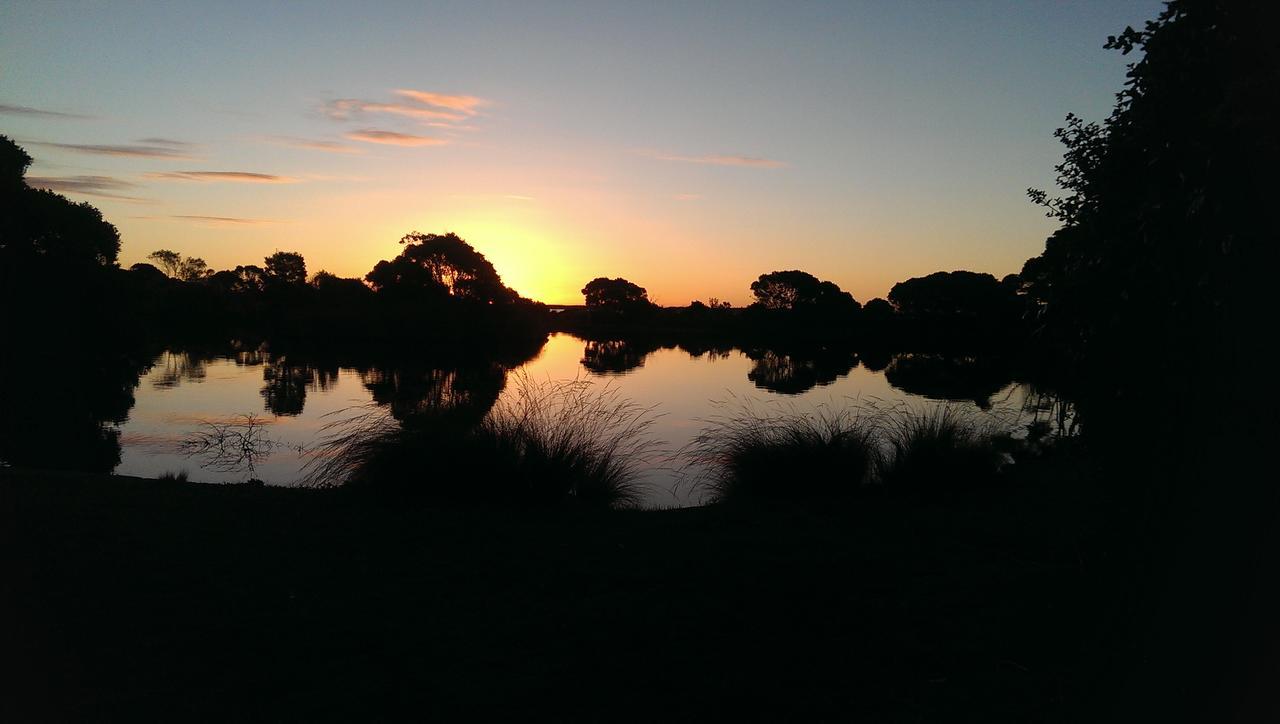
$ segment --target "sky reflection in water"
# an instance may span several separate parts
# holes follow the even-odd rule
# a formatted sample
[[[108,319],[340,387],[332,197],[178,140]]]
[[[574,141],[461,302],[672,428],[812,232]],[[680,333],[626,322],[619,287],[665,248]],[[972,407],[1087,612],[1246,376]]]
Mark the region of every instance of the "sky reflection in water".
[[[703,420],[750,404],[760,410],[809,410],[821,405],[841,406],[859,402],[926,404],[926,398],[989,399],[994,414],[1011,414],[1022,406],[1023,390],[1000,373],[962,362],[959,375],[954,362],[905,357],[890,360],[857,362],[849,357],[795,359],[764,350],[713,350],[696,357],[682,348],[605,350],[566,334],[552,335],[538,356],[510,374],[503,395],[514,394],[514,375],[526,374],[534,382],[580,378],[617,388],[622,396],[658,414],[652,433],[668,451],[680,450],[703,426]],[[235,482],[254,477],[275,485],[298,484],[306,459],[298,449],[315,448],[327,424],[374,400],[369,385],[381,376],[380,371],[315,367],[250,355],[201,359],[182,353],[165,352],[139,382],[135,404],[121,430],[122,457],[116,473],[148,477],[184,470],[197,482]],[[278,446],[250,471],[223,472],[201,467],[201,459],[187,457],[178,446],[205,422],[234,420],[252,414]],[[674,460],[655,460],[644,476],[645,506],[666,507],[699,504],[703,492],[680,480]],[[977,410],[973,401],[960,403]]]

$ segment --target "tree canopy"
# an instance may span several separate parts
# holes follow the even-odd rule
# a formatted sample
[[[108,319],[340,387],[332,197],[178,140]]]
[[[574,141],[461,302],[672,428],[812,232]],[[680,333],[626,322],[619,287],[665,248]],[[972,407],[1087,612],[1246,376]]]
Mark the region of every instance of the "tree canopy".
[[[65,268],[116,266],[121,239],[115,226],[104,220],[99,210],[87,203],[76,203],[53,191],[29,188],[24,175],[32,160],[28,153],[6,136],[0,135],[0,205],[5,211],[0,217],[0,256],[13,268],[23,262],[46,262]]]
[[[504,285],[495,268],[484,256],[455,234],[425,234],[415,231],[403,237],[399,242],[406,247],[395,259],[378,263],[365,278],[376,291],[409,294],[418,296],[461,299],[485,303],[512,302],[519,296]]]
[[[265,258],[262,272],[268,284],[279,284],[296,286],[305,284],[307,280],[306,266],[304,258],[300,253],[277,251],[271,255]]]
[[[990,274],[965,271],[939,272],[899,282],[893,286],[887,299],[901,313],[924,316],[953,316],[976,317],[1016,314],[1019,302],[1017,276],[1000,281]]]
[[[164,274],[171,278],[183,281],[197,281],[212,277],[214,273],[203,259],[196,257],[184,257],[178,253],[171,250],[161,249],[153,252],[147,256]]]
[[[1043,331],[1077,353],[1091,344],[1132,344],[1135,332],[1171,339],[1204,333],[1215,337],[1256,313],[1267,276],[1274,273],[1276,248],[1269,179],[1273,174],[1278,153],[1275,89],[1280,86],[1280,56],[1261,4],[1195,0],[1176,0],[1141,30],[1127,28],[1105,46],[1125,54],[1141,49],[1142,57],[1129,66],[1128,80],[1107,120],[1089,123],[1071,114],[1056,135],[1066,147],[1056,178],[1066,194],[1058,199],[1034,188],[1028,194],[1064,225],[1048,239],[1043,254],[1026,262],[1022,274],[1025,291],[1038,302]]]
[[[587,283],[581,291],[588,307],[617,310],[619,311],[647,307],[651,305],[646,289],[623,278],[614,278],[598,277]]]
[[[763,274],[749,286],[759,306],[771,310],[811,310],[856,312],[861,306],[848,292],[843,291],[834,282],[822,281],[809,273],[797,270],[788,270]]]

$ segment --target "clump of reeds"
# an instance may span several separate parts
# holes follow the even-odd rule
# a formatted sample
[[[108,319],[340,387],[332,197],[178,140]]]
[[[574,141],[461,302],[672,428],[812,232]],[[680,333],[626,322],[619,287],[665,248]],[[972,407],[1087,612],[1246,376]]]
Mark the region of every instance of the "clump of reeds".
[[[518,486],[514,496],[536,502],[553,502],[570,498],[594,505],[631,506],[639,499],[638,477],[657,449],[657,443],[647,434],[655,419],[652,411],[620,396],[617,388],[580,379],[562,382],[536,382],[525,376],[519,376],[511,393],[498,401],[470,436],[475,452],[489,461],[503,478]]]
[[[911,407],[902,406],[885,412],[880,425],[887,449],[879,475],[880,481],[890,489],[926,492],[949,492],[981,486],[993,482],[1007,458],[1008,433],[996,418],[971,412],[953,404],[939,404],[931,406]]]
[[[771,500],[831,500],[852,497],[871,481],[880,459],[873,423],[858,409],[821,406],[811,415],[790,410],[762,410],[746,403],[736,412],[707,419],[707,424],[686,449],[687,457],[686,472],[692,472],[695,484],[708,486],[714,500],[760,499]]]
[[[599,506],[623,507],[635,504],[639,496],[638,477],[658,447],[648,434],[654,420],[653,412],[619,396],[617,389],[583,380],[537,382],[521,375],[475,427],[463,427],[442,418],[398,422],[381,408],[371,407],[327,426],[328,437],[316,451],[305,481],[314,486],[352,485],[406,493],[444,501],[507,504],[553,504],[572,500]]]
[[[822,405],[812,412],[773,408],[762,410],[748,403],[726,415],[711,418],[686,449],[685,473],[697,485],[708,488],[714,501],[754,500],[831,501],[851,498],[870,491],[888,494],[963,490],[992,483],[1007,460],[1007,426],[991,414],[971,411],[953,404],[912,407],[904,405],[886,407],[872,401],[841,406]]]
[[[385,407],[372,403],[362,406],[327,413],[334,418],[321,428],[322,442],[309,452],[310,460],[304,468],[303,484],[309,487],[330,488],[356,482],[368,476],[381,477],[380,467],[388,467],[404,441],[406,432]]]

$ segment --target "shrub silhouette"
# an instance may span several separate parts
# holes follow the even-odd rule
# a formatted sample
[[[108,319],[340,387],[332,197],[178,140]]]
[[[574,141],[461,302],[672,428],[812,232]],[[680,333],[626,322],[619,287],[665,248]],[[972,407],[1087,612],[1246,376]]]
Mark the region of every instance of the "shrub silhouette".
[[[880,481],[889,491],[909,493],[951,493],[994,483],[1005,458],[1000,446],[1002,436],[992,424],[987,424],[956,406],[943,404],[925,408],[900,407],[887,412],[882,419],[881,428],[887,448],[879,473]]]
[[[691,474],[695,484],[708,486],[715,502],[733,502],[746,500],[831,501],[851,498],[871,482],[879,457],[873,424],[857,410],[822,407],[813,415],[796,413],[770,414],[745,403],[736,413],[710,419],[686,450],[686,474]]]
[[[580,380],[558,383],[537,383],[521,376],[508,397],[500,399],[476,426],[461,422],[457,416],[424,412],[399,424],[386,410],[374,407],[330,424],[326,441],[315,454],[306,479],[311,486],[322,487],[341,485],[432,502],[522,506],[576,503],[597,507],[632,507],[639,498],[638,476],[657,446],[648,434],[654,418],[652,412],[618,396],[617,390]]]

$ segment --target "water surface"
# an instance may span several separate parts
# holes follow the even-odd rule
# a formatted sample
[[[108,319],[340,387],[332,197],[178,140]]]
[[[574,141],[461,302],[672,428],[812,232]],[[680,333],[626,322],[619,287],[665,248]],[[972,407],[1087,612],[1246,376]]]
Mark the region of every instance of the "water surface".
[[[749,405],[761,411],[811,411],[823,405],[839,407],[851,404],[925,404],[931,400],[948,400],[982,414],[1008,415],[1022,407],[1025,393],[1001,368],[978,358],[925,355],[860,356],[846,351],[815,350],[800,354],[768,350],[659,348],[631,343],[585,341],[567,334],[555,334],[529,361],[516,365],[466,363],[438,368],[422,362],[358,366],[319,365],[258,350],[212,355],[165,351],[139,380],[132,409],[119,427],[120,461],[116,473],[150,477],[183,470],[196,482],[234,482],[255,478],[274,485],[299,485],[308,453],[323,439],[324,426],[364,405],[383,405],[398,415],[467,398],[485,408],[499,395],[514,395],[521,376],[537,382],[585,379],[653,410],[651,433],[668,453],[680,450],[713,418]],[[209,466],[203,458],[187,456],[179,445],[211,422],[243,422],[250,415],[276,447],[249,468]],[[705,493],[676,471],[682,461],[660,453],[649,462],[642,477],[647,507],[698,505]]]

